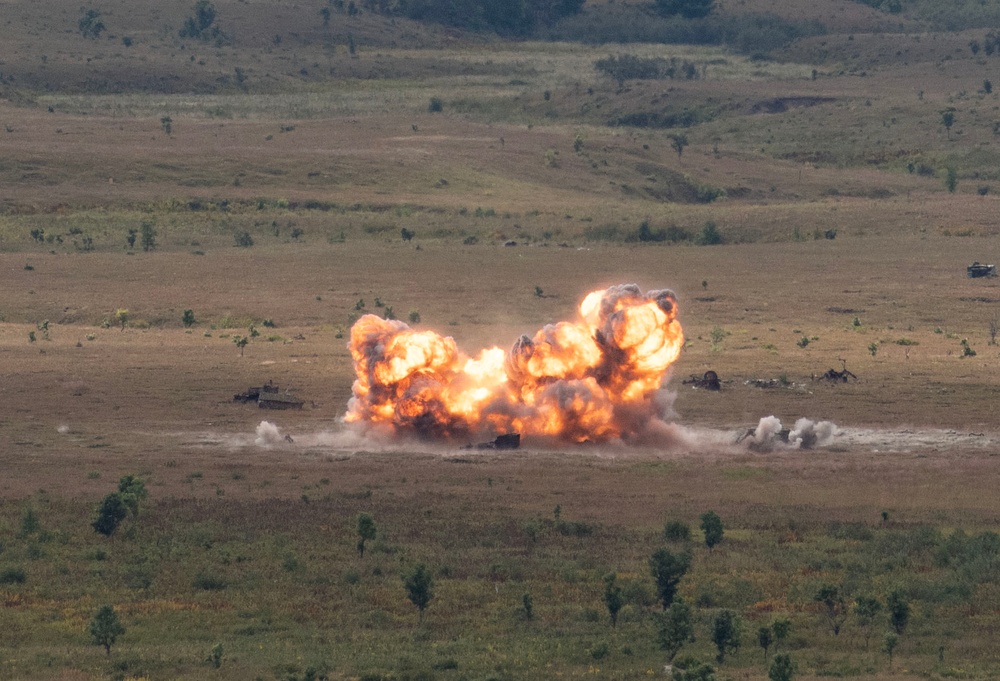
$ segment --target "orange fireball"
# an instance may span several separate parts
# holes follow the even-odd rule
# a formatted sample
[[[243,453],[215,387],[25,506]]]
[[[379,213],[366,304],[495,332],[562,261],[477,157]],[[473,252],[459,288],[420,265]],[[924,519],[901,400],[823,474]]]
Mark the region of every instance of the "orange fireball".
[[[643,294],[636,285],[621,285],[587,295],[580,306],[580,321],[547,325],[532,337],[521,336],[507,353],[496,347],[484,350],[473,360],[462,353],[453,339],[428,331],[416,331],[401,322],[365,315],[351,329],[350,347],[357,377],[346,417],[347,422],[380,423],[425,436],[454,437],[512,432],[549,436],[577,442],[626,438],[637,433],[644,422],[660,416],[650,395],[659,388],[670,366],[677,358],[684,343],[674,292],[660,289]]]

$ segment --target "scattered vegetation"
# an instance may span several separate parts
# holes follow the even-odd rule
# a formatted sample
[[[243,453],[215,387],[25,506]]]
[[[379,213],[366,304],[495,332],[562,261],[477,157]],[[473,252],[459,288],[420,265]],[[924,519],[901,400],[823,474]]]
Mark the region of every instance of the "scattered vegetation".
[[[214,4],[208,0],[198,0],[192,10],[193,14],[185,19],[183,26],[179,32],[180,38],[190,38],[205,41],[216,41],[220,46],[223,36],[221,30],[216,23],[216,10]]]
[[[83,14],[78,22],[78,29],[83,37],[95,40],[99,38],[101,33],[107,28],[101,19],[101,12],[94,9],[85,9]]]

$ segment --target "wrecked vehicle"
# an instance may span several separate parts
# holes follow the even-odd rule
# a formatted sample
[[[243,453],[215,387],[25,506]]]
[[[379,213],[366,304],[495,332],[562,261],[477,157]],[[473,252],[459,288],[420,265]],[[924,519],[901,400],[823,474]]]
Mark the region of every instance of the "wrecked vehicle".
[[[260,386],[250,386],[243,392],[234,395],[233,400],[240,403],[256,402],[259,408],[276,409],[301,409],[305,402],[286,392],[279,392],[279,388],[270,381]]]
[[[481,443],[475,445],[469,444],[462,448],[464,449],[491,450],[514,450],[520,448],[520,433],[508,433],[499,435],[492,441]]]
[[[683,380],[681,384],[690,385],[694,387],[713,391],[717,391],[721,390],[721,382],[716,372],[712,370],[708,370],[701,376],[694,374],[688,379]]]
[[[996,269],[996,265],[992,265],[982,264],[976,261],[973,264],[967,267],[967,275],[969,278],[992,277],[997,276]]]

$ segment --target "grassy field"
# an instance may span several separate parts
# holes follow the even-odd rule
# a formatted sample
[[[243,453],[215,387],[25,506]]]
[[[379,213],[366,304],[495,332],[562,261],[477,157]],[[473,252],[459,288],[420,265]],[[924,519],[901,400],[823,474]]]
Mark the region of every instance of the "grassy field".
[[[998,279],[967,279],[968,263],[995,262],[999,101],[988,82],[1000,57],[979,49],[987,30],[937,31],[922,3],[894,16],[856,2],[726,1],[724,16],[765,11],[827,27],[761,59],[716,46],[509,41],[363,12],[321,24],[320,7],[218,1],[220,44],[178,38],[188,2],[139,9],[117,0],[96,4],[107,29],[95,40],[79,34],[80,7],[54,2],[0,4],[9,14],[0,56],[0,504],[0,679],[448,679],[666,678],[650,556],[662,546],[692,556],[677,593],[693,608],[695,637],[680,653],[713,664],[718,679],[764,680],[776,653],[790,654],[800,679],[989,679],[1000,674],[994,640],[1000,617],[997,479]],[[569,445],[530,439],[515,453],[462,449],[471,442],[403,441],[347,430],[342,421],[355,377],[346,345],[350,325],[366,311],[452,336],[470,354],[573,316],[588,291],[630,282],[675,289],[687,343],[666,384],[675,414],[658,442]],[[815,449],[751,449],[737,438],[771,414],[790,427],[800,417],[837,423],[839,434]],[[127,474],[140,477],[149,495],[109,538],[91,528],[98,505]],[[615,79],[594,66],[609,56],[691,66],[696,78]],[[231,396],[270,379],[306,401],[302,411],[264,412]],[[718,664],[710,627],[723,610],[737,614],[742,645]],[[106,655],[87,629],[102,604],[112,604],[125,629]],[[401,580],[420,563],[431,569],[434,596],[420,617]],[[816,594],[827,584],[844,596],[843,627],[835,636]],[[891,658],[884,650],[893,592],[910,606]],[[725,523],[723,542],[708,549],[698,523],[712,509]],[[757,631],[786,618],[792,634],[764,654]],[[616,572],[623,605],[614,627],[605,604],[606,574]],[[883,606],[870,628],[851,609],[856,598],[871,596]],[[710,369],[719,373],[723,390],[708,392],[681,383]],[[370,513],[378,532],[359,556],[357,517]],[[673,519],[691,527],[690,541],[668,542],[663,526]],[[846,366],[858,379],[835,384],[817,377]]]

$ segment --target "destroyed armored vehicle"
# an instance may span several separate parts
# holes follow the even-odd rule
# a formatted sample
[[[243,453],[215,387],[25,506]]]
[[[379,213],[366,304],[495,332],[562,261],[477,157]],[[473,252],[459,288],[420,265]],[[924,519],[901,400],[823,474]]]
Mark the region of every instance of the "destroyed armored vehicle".
[[[493,441],[485,442],[474,445],[470,444],[462,448],[464,449],[491,450],[514,450],[520,447],[520,433],[508,433],[497,436]]]
[[[713,391],[717,391],[721,390],[721,382],[716,372],[712,370],[708,370],[701,376],[693,375],[688,379],[683,380],[681,384],[690,385],[694,387]]]
[[[302,409],[304,402],[287,392],[279,392],[278,386],[269,381],[265,385],[248,387],[246,391],[234,395],[234,401],[243,403],[256,402],[259,408],[274,409]]]
[[[996,265],[990,265],[982,264],[977,261],[967,267],[967,275],[969,278],[992,277],[997,276],[996,269]]]

